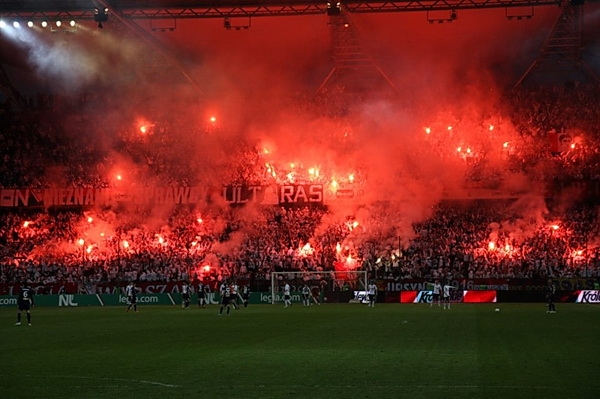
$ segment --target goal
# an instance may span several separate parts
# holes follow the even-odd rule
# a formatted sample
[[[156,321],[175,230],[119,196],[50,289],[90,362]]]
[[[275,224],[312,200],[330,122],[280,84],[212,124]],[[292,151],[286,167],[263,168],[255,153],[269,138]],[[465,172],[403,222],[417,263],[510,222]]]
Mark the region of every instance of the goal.
[[[301,272],[297,271],[281,272],[271,272],[271,304],[283,302],[283,288],[286,283],[290,285],[291,291],[292,303],[301,303],[302,299],[301,290],[306,283],[311,289],[311,304],[352,302],[357,295],[357,292],[365,292],[367,289],[367,271],[359,270],[353,270],[349,271],[309,271]]]

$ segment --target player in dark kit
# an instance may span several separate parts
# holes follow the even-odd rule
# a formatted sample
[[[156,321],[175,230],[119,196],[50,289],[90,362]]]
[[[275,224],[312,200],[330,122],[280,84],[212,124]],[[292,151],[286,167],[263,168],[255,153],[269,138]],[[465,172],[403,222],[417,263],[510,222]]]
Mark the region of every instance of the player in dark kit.
[[[241,294],[244,308],[246,308],[248,305],[249,301],[250,289],[248,285],[244,285],[241,289]]]
[[[227,315],[231,314],[230,313],[231,307],[231,285],[226,282],[228,281],[225,281],[221,284],[220,289],[221,301],[221,305],[219,313],[219,316],[223,314],[223,310],[226,306],[227,310]]]
[[[555,298],[556,288],[552,280],[553,279],[548,279],[548,283],[545,289],[546,293],[547,305],[547,313],[556,313],[555,305],[554,302]]]
[[[26,314],[28,325],[31,326],[31,315],[30,310],[34,305],[33,294],[33,290],[25,282],[21,288],[17,301],[18,310],[17,317],[17,321],[16,325],[19,326],[21,325],[21,312],[26,310]]]
[[[198,306],[202,308],[204,308],[207,302],[206,303],[206,298],[207,290],[209,289],[208,285],[204,285],[203,283],[198,283],[197,287],[198,299]]]

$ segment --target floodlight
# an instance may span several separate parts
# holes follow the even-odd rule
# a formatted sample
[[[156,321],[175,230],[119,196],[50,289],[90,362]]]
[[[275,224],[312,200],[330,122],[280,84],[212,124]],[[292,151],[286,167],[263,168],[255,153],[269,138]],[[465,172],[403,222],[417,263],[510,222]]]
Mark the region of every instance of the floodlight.
[[[108,20],[108,12],[109,12],[108,8],[98,9],[100,8],[95,8],[94,11],[94,21],[97,22],[107,22]]]
[[[108,13],[109,11],[107,7],[106,7],[102,9],[96,8],[94,10],[94,21],[98,23],[98,28],[102,29],[103,27],[103,22],[107,22],[108,20]]]
[[[338,1],[334,3],[332,1],[328,1],[326,4],[326,11],[328,16],[333,16],[342,14],[341,13],[341,3],[342,2]]]

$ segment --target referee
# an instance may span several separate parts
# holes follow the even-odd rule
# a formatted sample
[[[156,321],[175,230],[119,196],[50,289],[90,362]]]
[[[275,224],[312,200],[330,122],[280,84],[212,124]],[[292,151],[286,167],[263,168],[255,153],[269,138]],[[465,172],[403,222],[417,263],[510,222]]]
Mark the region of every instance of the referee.
[[[550,278],[546,287],[547,310],[547,313],[556,313],[555,304],[554,304],[556,289],[552,279]]]

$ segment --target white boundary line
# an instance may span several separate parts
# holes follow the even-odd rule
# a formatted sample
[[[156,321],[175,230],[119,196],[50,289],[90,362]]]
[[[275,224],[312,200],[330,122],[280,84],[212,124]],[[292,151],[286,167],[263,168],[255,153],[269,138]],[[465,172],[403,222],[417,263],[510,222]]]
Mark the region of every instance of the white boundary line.
[[[46,375],[48,376],[40,375],[36,375],[35,378],[45,377],[52,378],[76,379],[89,380],[113,381],[118,382],[123,382],[134,383],[145,384],[170,388],[177,388],[182,387],[179,385],[169,384],[153,381],[145,380],[125,379],[121,378],[101,377],[80,376],[68,375]],[[31,375],[26,377],[32,377]]]
[[[571,390],[575,387],[569,386],[546,386],[524,385],[413,385],[391,384],[389,385],[374,385],[370,388],[381,389],[396,389],[400,388],[409,389],[492,389],[520,390],[525,389],[556,391]],[[265,384],[256,384],[252,385],[227,385],[219,386],[211,385],[210,388],[249,389],[281,389],[288,388],[292,389],[313,388],[324,388],[355,389],[360,387],[355,385],[277,385]],[[155,381],[102,377],[79,376],[69,375],[36,375],[35,377],[39,379],[40,377],[55,378],[109,381],[131,383],[144,384],[168,388],[181,388],[181,385],[163,383]],[[600,392],[600,386],[594,387],[589,386],[587,389]],[[117,385],[105,385],[104,387],[128,387],[125,385],[121,386]],[[81,388],[88,388],[92,386],[81,386]]]

